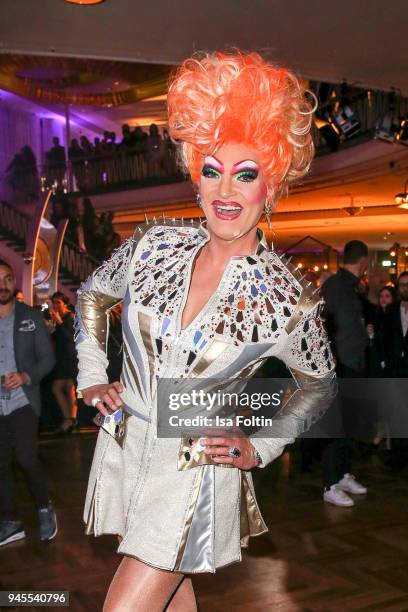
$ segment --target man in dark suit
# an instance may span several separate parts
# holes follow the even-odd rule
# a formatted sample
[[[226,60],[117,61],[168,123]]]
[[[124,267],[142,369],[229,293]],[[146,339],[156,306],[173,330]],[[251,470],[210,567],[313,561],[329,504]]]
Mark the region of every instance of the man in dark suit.
[[[322,286],[322,292],[325,302],[324,316],[326,320],[326,326],[336,364],[336,372],[340,383],[342,378],[365,378],[366,349],[368,341],[365,325],[363,304],[358,291],[359,283],[368,265],[368,249],[366,244],[357,240],[346,243],[344,250],[344,263],[337,273],[329,278]],[[365,494],[368,490],[357,481],[351,473],[351,459],[352,445],[351,440],[344,437],[326,440],[323,451],[324,491],[324,501],[340,506],[354,506],[354,501],[348,494]],[[344,419],[347,406],[340,392],[332,409],[338,410],[340,421]]]
[[[380,342],[382,361],[384,368],[384,377],[389,378],[408,378],[408,271],[404,271],[399,275],[397,287],[398,301],[388,306],[384,317],[383,325],[380,331]],[[396,436],[405,428],[406,416],[406,386],[393,383],[390,392],[391,401],[389,407],[389,412],[385,416],[389,419],[392,442],[390,457],[390,466],[397,468],[401,468],[408,463],[408,440]]]
[[[57,530],[55,513],[50,502],[48,490],[38,461],[37,446],[38,420],[41,406],[40,399],[40,381],[54,367],[54,357],[49,335],[40,313],[28,306],[15,300],[14,296],[16,285],[13,271],[7,262],[0,261],[0,373],[1,377],[0,406],[0,546],[25,538],[24,528],[17,516],[12,496],[12,478],[11,463],[14,445],[17,459],[25,474],[29,489],[38,510],[41,541],[47,541],[55,537]]]

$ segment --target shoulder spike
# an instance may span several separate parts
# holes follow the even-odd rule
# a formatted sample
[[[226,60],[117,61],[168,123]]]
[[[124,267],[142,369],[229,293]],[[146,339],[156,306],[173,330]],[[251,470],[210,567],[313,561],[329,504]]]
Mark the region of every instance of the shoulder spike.
[[[181,220],[181,224],[184,225],[184,218],[182,215]]]
[[[147,223],[149,223],[149,221],[146,213],[144,213],[145,221]]]
[[[176,218],[174,216],[172,219],[173,224],[177,223],[176,222]]]

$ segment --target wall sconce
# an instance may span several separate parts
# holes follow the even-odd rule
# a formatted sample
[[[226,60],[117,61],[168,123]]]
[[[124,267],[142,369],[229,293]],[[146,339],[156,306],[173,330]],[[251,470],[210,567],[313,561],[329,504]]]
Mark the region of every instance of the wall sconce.
[[[408,179],[405,183],[404,187],[404,191],[395,195],[395,203],[401,208],[408,209]]]

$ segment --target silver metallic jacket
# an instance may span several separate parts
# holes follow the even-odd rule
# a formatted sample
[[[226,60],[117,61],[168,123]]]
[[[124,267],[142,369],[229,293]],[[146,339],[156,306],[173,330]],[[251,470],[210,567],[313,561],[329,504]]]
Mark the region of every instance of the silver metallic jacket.
[[[89,533],[120,533],[124,537],[118,551],[137,557],[156,567],[185,572],[207,572],[240,559],[240,546],[246,546],[250,536],[263,533],[266,529],[255,499],[250,473],[213,465],[210,457],[187,438],[179,440],[157,439],[155,426],[158,381],[163,378],[205,378],[230,379],[251,377],[267,357],[279,357],[292,372],[298,387],[276,417],[270,438],[261,431],[251,437],[252,443],[266,465],[325,411],[335,393],[333,362],[328,340],[319,314],[320,298],[311,284],[303,281],[298,270],[288,265],[269,249],[262,235],[255,255],[232,257],[213,296],[186,329],[181,329],[181,318],[187,298],[194,259],[209,237],[204,225],[167,220],[143,224],[82,286],[78,293],[77,314],[77,345],[79,360],[78,389],[107,382],[106,369],[107,313],[112,306],[123,301],[123,398],[131,423],[122,448],[105,432],[101,432],[92,467],[85,512]],[[126,477],[127,461],[138,464],[133,480]]]

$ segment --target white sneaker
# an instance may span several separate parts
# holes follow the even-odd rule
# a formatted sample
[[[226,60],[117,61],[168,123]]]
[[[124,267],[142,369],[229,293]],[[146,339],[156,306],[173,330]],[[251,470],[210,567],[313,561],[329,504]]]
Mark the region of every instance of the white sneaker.
[[[354,475],[346,473],[342,479],[337,483],[337,487],[349,493],[356,494],[358,495],[367,493],[367,488],[360,483],[356,480]]]
[[[328,490],[324,491],[323,500],[334,505],[345,507],[349,507],[354,506],[354,502],[342,489],[338,488],[338,485],[332,485]]]

